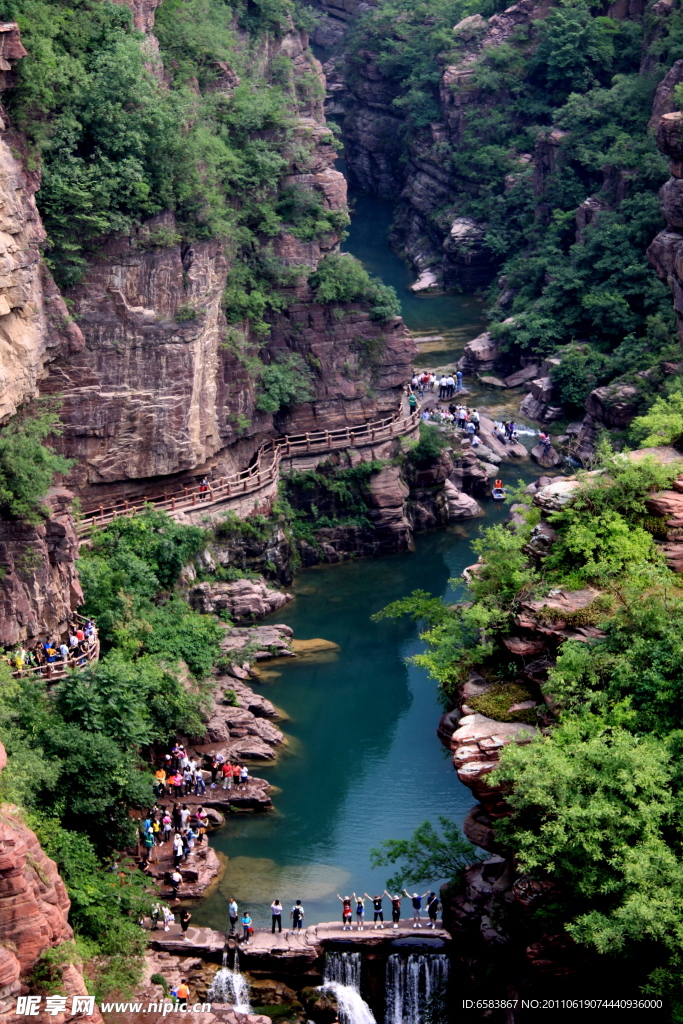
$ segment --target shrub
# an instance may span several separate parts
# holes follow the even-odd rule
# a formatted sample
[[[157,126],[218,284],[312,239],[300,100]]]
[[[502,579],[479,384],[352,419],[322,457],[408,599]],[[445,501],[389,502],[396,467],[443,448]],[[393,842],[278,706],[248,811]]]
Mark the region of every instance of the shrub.
[[[265,412],[275,414],[281,411],[314,399],[313,376],[308,366],[298,353],[289,353],[281,356],[263,368],[260,374],[259,391],[256,407]]]
[[[324,303],[361,301],[371,303],[371,318],[382,321],[400,314],[400,303],[394,289],[371,277],[359,261],[348,254],[330,254],[323,259],[314,273],[308,279],[315,293],[317,302]]]
[[[35,404],[11,419],[8,424],[0,429],[0,506],[12,515],[32,523],[39,523],[44,513],[43,499],[52,484],[55,473],[66,473],[74,463],[57,454],[42,442],[50,435],[60,434],[58,413]]]
[[[409,451],[407,457],[418,468],[426,467],[435,463],[443,450],[450,446],[451,442],[445,432],[440,430],[438,426],[432,424],[422,423],[420,427],[420,439]]]

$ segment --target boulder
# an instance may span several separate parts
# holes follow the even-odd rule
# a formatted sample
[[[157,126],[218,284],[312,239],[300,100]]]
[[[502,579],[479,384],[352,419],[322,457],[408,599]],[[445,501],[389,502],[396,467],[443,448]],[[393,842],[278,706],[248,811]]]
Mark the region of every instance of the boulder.
[[[554,386],[551,378],[548,376],[546,377],[538,378],[531,381],[530,388],[530,394],[540,402],[547,405],[551,403],[554,395]]]
[[[474,14],[463,19],[454,26],[453,31],[456,36],[460,39],[467,42],[486,32],[487,28],[487,21],[479,14]]]
[[[525,383],[538,377],[538,368],[537,363],[523,368],[510,375],[505,378],[505,385],[509,388],[515,387]]]
[[[476,500],[463,492],[458,490],[451,481],[447,481],[444,485],[444,490],[448,506],[448,515],[449,521],[455,521],[477,517],[482,514],[482,510]]]
[[[473,375],[492,370],[500,354],[498,342],[493,339],[489,332],[485,332],[465,345],[463,355],[458,364],[463,373]]]
[[[541,489],[534,495],[533,503],[547,512],[558,511],[571,503],[578,491],[580,485],[574,476],[557,480]]]
[[[531,449],[530,454],[532,458],[542,466],[546,468],[553,468],[562,464],[562,458],[552,446],[546,449],[541,443]]]
[[[522,638],[513,636],[504,639],[503,642],[506,648],[512,653],[521,657],[526,657],[542,653],[546,647],[544,641],[540,640]]]
[[[611,384],[593,390],[586,401],[586,407],[587,413],[600,423],[609,428],[622,429],[629,425],[642,406],[642,397],[635,386],[622,384]]]
[[[204,614],[225,611],[236,621],[241,622],[263,617],[281,608],[293,599],[293,595],[268,587],[263,579],[242,579],[227,583],[223,582],[204,582],[191,588],[188,595],[189,602],[194,609]]]
[[[683,163],[683,114],[677,110],[663,115],[660,120],[656,132],[656,140],[659,150],[667,156],[675,163]]]

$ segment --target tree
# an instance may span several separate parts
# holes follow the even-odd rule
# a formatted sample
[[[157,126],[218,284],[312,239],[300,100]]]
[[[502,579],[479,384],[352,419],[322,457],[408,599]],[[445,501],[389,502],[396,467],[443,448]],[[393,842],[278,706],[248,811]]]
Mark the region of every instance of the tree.
[[[46,513],[42,500],[52,484],[55,473],[67,473],[74,462],[63,458],[42,442],[49,436],[60,433],[59,419],[55,410],[36,403],[10,420],[8,424],[0,429],[0,507],[12,515],[31,523],[39,523]]]
[[[630,437],[640,448],[667,445],[679,447],[683,444],[683,389],[679,386],[666,397],[658,397],[646,414],[635,418],[631,424]]]
[[[466,865],[476,862],[480,855],[472,844],[463,839],[459,826],[444,816],[439,816],[441,835],[430,822],[426,821],[416,829],[410,839],[383,841],[380,849],[371,849],[370,858],[372,867],[381,867],[403,862],[395,874],[387,880],[388,889],[399,892],[405,885],[416,885],[454,879]]]

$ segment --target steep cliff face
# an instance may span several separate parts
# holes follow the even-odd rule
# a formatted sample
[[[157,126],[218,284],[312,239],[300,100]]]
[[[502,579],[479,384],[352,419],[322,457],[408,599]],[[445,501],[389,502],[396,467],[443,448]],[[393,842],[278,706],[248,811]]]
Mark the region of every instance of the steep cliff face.
[[[666,229],[657,235],[648,250],[648,257],[661,280],[666,282],[672,293],[679,340],[683,343],[683,115],[679,112],[667,112],[660,117],[656,129],[656,139],[658,148],[670,161],[671,178],[663,185],[659,193],[662,215],[666,222]]]
[[[4,1022],[18,1022],[27,1019],[14,1013],[17,995],[32,992],[29,975],[44,950],[64,944],[74,937],[68,921],[69,899],[54,862],[45,855],[36,836],[22,821],[17,808],[3,804],[0,819],[0,997],[0,1013]],[[80,1013],[72,1014],[72,996],[87,995],[86,985],[79,967],[68,963],[61,968],[63,993],[68,996],[66,1010],[53,1015],[42,1012],[31,1018],[39,1022],[50,1021],[61,1024],[77,1019],[92,1024],[101,1024],[102,1018],[97,1008],[93,1014]],[[5,750],[0,743],[0,772],[6,764]]]
[[[37,210],[34,195],[40,184],[40,176],[26,171],[17,155],[22,143],[12,132],[3,113],[0,109],[0,423],[6,421],[24,401],[33,397],[48,363],[79,349],[83,343],[80,329],[71,321],[66,306],[41,258],[40,247],[47,237]],[[11,69],[17,61],[26,55],[16,23],[0,23],[0,90],[12,84]]]
[[[0,581],[0,644],[9,646],[41,634],[56,636],[63,634],[83,598],[76,568],[78,542],[70,512],[73,494],[65,488],[54,488],[47,497],[48,517],[37,526],[14,520],[0,519],[0,567],[3,571]]]
[[[91,262],[86,276],[69,294],[86,344],[52,367],[42,393],[62,395],[64,431],[56,443],[62,452],[78,461],[68,480],[87,508],[117,496],[161,493],[170,479],[243,468],[264,439],[276,432],[329,428],[362,422],[396,412],[404,383],[409,378],[414,347],[400,320],[380,325],[358,304],[335,310],[317,304],[305,278],[325,254],[338,248],[340,233],[334,230],[305,242],[286,229],[262,243],[279,265],[300,270],[294,281],[280,288],[290,304],[273,316],[270,337],[251,336],[248,324],[228,325],[222,304],[227,279],[236,259],[230,242],[208,241],[187,245],[162,243],[177,232],[172,214],[163,214],[128,236],[107,239]],[[346,181],[333,166],[336,154],[330,129],[324,125],[321,94],[314,91],[297,106],[301,112],[282,155],[290,162],[282,187],[310,194],[324,212],[346,211]],[[303,356],[313,373],[314,400],[276,418],[258,410],[254,375],[247,369],[260,353],[266,364],[285,351]],[[277,58],[291,62],[294,83],[324,79],[318,62],[309,53],[306,34],[293,28],[280,39],[263,39],[254,52],[254,61],[265,69]],[[154,3],[133,8],[137,26],[146,32],[153,47]],[[226,68],[211,88],[229,92],[238,79]]]

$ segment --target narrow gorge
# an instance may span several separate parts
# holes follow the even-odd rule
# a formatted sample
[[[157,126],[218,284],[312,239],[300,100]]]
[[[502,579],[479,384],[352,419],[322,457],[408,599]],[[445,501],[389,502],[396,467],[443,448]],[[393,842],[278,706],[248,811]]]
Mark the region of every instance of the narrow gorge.
[[[10,1024],[192,1020],[199,1024],[429,1024],[531,1021],[635,1010],[648,1020],[681,1021],[681,660],[683,541],[683,192],[683,13],[675,0],[498,4],[495,0],[78,0],[6,0],[0,32],[0,1013]]]

